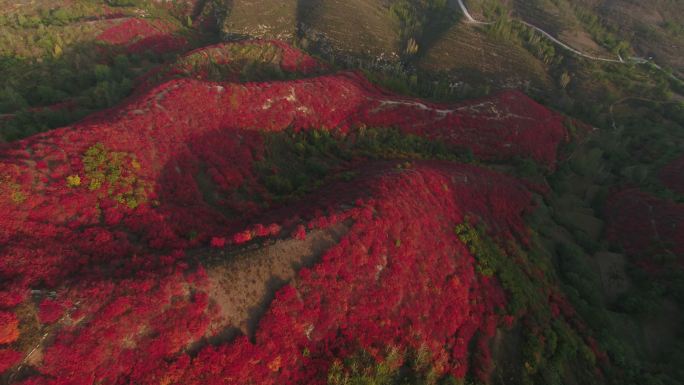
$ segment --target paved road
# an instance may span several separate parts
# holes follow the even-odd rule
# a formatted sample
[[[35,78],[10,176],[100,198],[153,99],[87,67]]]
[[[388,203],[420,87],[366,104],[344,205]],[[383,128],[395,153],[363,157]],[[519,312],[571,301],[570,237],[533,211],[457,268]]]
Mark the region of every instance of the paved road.
[[[521,20],[519,22],[539,32],[553,42],[565,49],[579,56],[594,60],[619,63],[624,63],[624,61],[618,54],[618,59],[604,58],[586,54],[569,46],[542,29],[534,25]],[[462,0],[457,0],[458,5],[469,23],[478,24],[492,24],[494,23],[475,20],[467,9]]]
[[[617,58],[607,58],[599,57],[584,53],[564,43],[542,29],[534,25],[522,20],[516,20],[519,22],[537,31],[550,40],[559,46],[579,56],[592,60],[606,62],[628,64],[647,64],[663,72],[671,78],[682,83],[683,81],[675,75],[666,71],[658,65],[647,59],[638,57],[630,57],[625,60],[618,53]],[[479,21],[472,17],[462,0],[449,0],[449,4],[453,7],[456,3],[464,15],[468,23],[482,25],[490,25],[494,23],[490,22]]]
[[[459,6],[462,12],[465,16],[468,22],[472,23],[483,24],[491,24],[493,23],[489,23],[475,20],[470,14],[464,4],[462,0],[457,0]],[[453,5],[453,0],[451,2]]]

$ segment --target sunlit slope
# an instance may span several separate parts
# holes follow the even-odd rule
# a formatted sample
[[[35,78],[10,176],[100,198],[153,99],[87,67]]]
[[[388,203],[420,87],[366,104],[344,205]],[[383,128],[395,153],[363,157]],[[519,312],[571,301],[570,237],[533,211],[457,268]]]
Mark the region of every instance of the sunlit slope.
[[[378,0],[300,0],[300,19],[304,33],[311,42],[331,46],[337,51],[359,55],[366,55],[374,57],[381,56],[389,58],[396,58],[399,41],[397,21],[392,18],[389,10],[384,1]]]
[[[284,40],[290,40],[296,36],[298,0],[236,0],[234,1],[226,1],[227,15],[224,20],[222,28],[223,33],[231,37],[274,38]]]
[[[429,48],[420,59],[418,64],[421,69],[436,72],[446,72],[462,79],[470,81],[477,78],[477,82],[509,85],[514,86],[528,85],[540,88],[547,87],[551,82],[545,65],[527,50],[520,46],[498,37],[470,24],[461,22],[454,25]]]

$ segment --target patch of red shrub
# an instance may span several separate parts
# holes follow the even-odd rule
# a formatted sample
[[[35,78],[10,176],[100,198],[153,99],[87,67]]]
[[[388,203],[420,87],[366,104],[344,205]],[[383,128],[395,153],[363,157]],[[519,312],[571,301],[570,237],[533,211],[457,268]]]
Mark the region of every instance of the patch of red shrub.
[[[332,361],[362,349],[379,356],[390,346],[406,349],[428,348],[438,373],[450,373],[460,378],[471,368],[484,375],[489,369],[489,340],[494,334],[506,296],[495,280],[475,274],[474,259],[453,230],[467,216],[483,218],[500,237],[525,236],[521,215],[530,203],[530,194],[516,180],[478,167],[437,162],[419,162],[409,169],[399,170],[390,161],[364,168],[359,180],[329,187],[338,196],[327,195],[300,203],[310,205],[309,213],[320,213],[307,221],[308,227],[323,228],[348,219],[354,224],[341,242],[328,250],[317,265],[300,271],[296,282],[280,290],[251,342],[245,336],[217,347],[204,347],[193,359],[182,351],[188,344],[221,331],[207,328],[218,312],[205,293],[203,269],[193,274],[185,272],[182,263],[155,271],[139,268],[131,278],[85,280],[69,285],[69,297],[79,305],[59,331],[53,344],[46,349],[38,376],[28,380],[32,384],[97,382],[104,383],[132,382],[137,383],[203,384],[224,381],[265,384],[324,383],[327,371]],[[352,208],[333,210],[351,197],[355,203]],[[478,341],[475,351],[470,351],[471,341]]]
[[[19,336],[19,322],[15,314],[11,312],[4,311],[0,311],[0,345],[9,344],[17,340]]]
[[[476,275],[472,256],[453,231],[466,215],[482,219],[496,237],[526,242],[521,214],[530,205],[530,193],[516,180],[483,168],[440,162],[419,162],[399,169],[393,162],[379,162],[360,166],[358,179],[321,188],[315,195],[281,208],[244,198],[264,192],[253,164],[264,157],[263,131],[327,129],[345,132],[363,126],[391,127],[469,148],[486,160],[527,155],[549,167],[554,166],[557,145],[566,137],[561,118],[516,91],[460,105],[436,105],[394,95],[377,88],[357,74],[345,73],[298,80],[267,83],[214,83],[186,79],[167,82],[129,99],[126,104],[78,123],[7,145],[0,153],[0,306],[8,310],[22,302],[33,287],[55,289],[59,303],[44,299],[38,307],[41,323],[57,322],[54,338],[27,384],[208,383],[230,380],[235,383],[322,383],[331,361],[362,348],[378,356],[386,347],[428,348],[437,371],[463,377],[471,367],[482,377],[489,371],[488,341],[499,322],[506,295],[495,280]],[[201,347],[202,338],[217,335],[218,305],[209,297],[201,261],[187,259],[186,251],[198,247],[222,247],[286,233],[305,240],[307,229],[324,228],[345,220],[353,224],[341,242],[328,250],[317,265],[300,271],[297,281],[280,290],[251,342],[245,336],[217,347]],[[106,178],[95,184],[84,157],[97,144],[119,161],[126,179],[136,181],[134,194]],[[284,67],[301,65],[301,60],[283,54]],[[15,342],[16,322],[6,337],[0,344]],[[192,344],[200,352],[192,359],[186,352]],[[208,185],[218,198],[206,199]],[[477,348],[474,357],[469,350],[472,341]]]
[[[21,353],[11,349],[4,349],[0,348],[0,375],[8,369],[19,363],[23,357]]]
[[[497,311],[504,306],[504,293],[494,280],[476,275],[473,258],[454,233],[454,225],[463,221],[466,213],[498,221],[499,234],[511,234],[522,229],[521,213],[529,203],[530,195],[512,179],[479,168],[428,162],[402,172],[388,166],[368,172],[353,186],[372,195],[359,201],[351,211],[354,225],[340,243],[328,250],[316,266],[300,271],[297,282],[279,291],[268,313],[261,321],[253,343],[242,337],[230,344],[205,348],[193,359],[183,356],[159,373],[149,373],[144,383],[150,383],[168,375],[177,383],[197,384],[221,381],[264,384],[325,383],[327,370],[333,360],[363,349],[379,356],[389,346],[405,349],[427,348],[439,373],[450,373],[461,379],[473,366],[477,373],[487,374],[490,354],[488,342],[500,320]],[[478,343],[473,356],[470,346],[476,334]],[[335,187],[346,193],[351,185]],[[507,204],[503,206],[494,202],[502,202],[505,195]],[[329,218],[318,222],[324,225],[331,222]]]
[[[212,237],[210,242],[210,246],[216,248],[221,248],[225,247],[226,243],[226,239],[223,237]]]
[[[306,54],[302,51],[294,48],[280,41],[267,41],[260,44],[272,44],[280,48],[282,55],[281,68],[286,72],[296,72],[305,74],[309,74],[322,71],[321,70],[329,69],[328,65]]]
[[[189,343],[220,331],[207,329],[215,313],[202,290],[203,272],[186,274],[179,255],[169,257],[158,269],[134,256],[128,263],[134,269],[121,274],[132,277],[111,280],[93,271],[69,286],[69,298],[78,305],[57,335],[54,344],[46,349],[42,366],[37,368],[43,377],[32,377],[30,384],[92,382],[115,383],[123,378],[136,383],[157,383],[163,379],[172,379],[171,383],[209,383],[227,378],[239,383],[323,383],[330,362],[362,348],[378,355],[388,346],[429,349],[440,373],[451,373],[461,378],[473,366],[481,373],[488,373],[488,343],[499,320],[497,309],[504,307],[504,294],[494,280],[475,275],[473,258],[455,235],[453,227],[467,215],[483,218],[499,237],[525,236],[521,215],[530,202],[530,194],[514,179],[477,167],[437,162],[422,162],[400,171],[390,161],[363,169],[360,180],[328,188],[322,196],[302,203],[311,207],[298,213],[317,213],[306,224],[311,228],[323,228],[351,218],[354,224],[349,234],[337,245],[327,251],[318,265],[301,271],[296,284],[280,290],[267,315],[262,320],[254,342],[242,338],[223,346],[203,348],[194,360],[180,353]],[[274,234],[279,226],[256,226],[247,234]],[[354,196],[355,207],[341,211],[331,208]],[[469,352],[470,340],[479,340],[474,358]],[[338,192],[332,198],[328,191]]]
[[[139,39],[156,35],[163,33],[167,33],[171,31],[171,25],[157,21],[138,18],[128,18],[118,22],[115,22],[113,26],[108,28],[98,35],[96,39],[102,42],[114,45],[125,45]]]
[[[115,383],[128,376],[138,376],[164,364],[164,358],[168,358],[186,346],[189,342],[198,340],[204,334],[209,318],[207,297],[197,279],[190,277],[178,269],[150,275],[148,279],[140,276],[116,281],[85,282],[71,287],[72,295],[80,303],[78,311],[69,315],[74,323],[64,325],[57,333],[54,343],[45,350],[42,364],[38,369],[43,377],[31,378],[32,383],[88,383],[94,381],[102,383]],[[193,293],[188,290],[188,283],[193,283]]]
[[[60,319],[64,315],[66,308],[69,308],[72,304],[68,301],[64,302],[57,300],[49,299],[45,299],[40,303],[39,308],[39,319],[41,323],[48,324],[54,323]]]
[[[141,245],[132,244],[125,231],[136,233],[143,246],[161,250],[183,248],[201,244],[217,234],[215,227],[237,234],[242,221],[261,209],[251,201],[229,200],[220,203],[236,215],[226,218],[205,202],[194,178],[204,165],[216,189],[229,196],[242,186],[257,194],[260,188],[252,171],[252,164],[260,159],[263,145],[259,131],[276,131],[288,128],[311,129],[323,127],[345,131],[357,125],[400,126],[406,131],[448,141],[472,148],[476,155],[491,158],[519,155],[532,155],[552,166],[558,139],[562,140],[562,124],[555,126],[548,120],[556,116],[519,93],[506,93],[493,98],[450,107],[454,112],[444,113],[430,106],[373,91],[370,84],[355,74],[341,74],[287,82],[235,84],[177,80],[167,82],[115,109],[83,121],[76,126],[59,129],[14,143],[0,154],[0,174],[11,186],[0,199],[0,207],[4,213],[0,238],[6,246],[0,268],[4,276],[21,276],[27,285],[42,280],[52,284],[61,277],[83,267],[91,267],[94,260],[119,264],[121,256],[137,254]],[[140,167],[134,177],[151,185],[146,202],[132,209],[85,187],[68,187],[68,176],[84,175],[82,158],[87,149],[99,142],[112,151],[135,154]],[[507,137],[522,141],[513,145],[505,141]],[[198,232],[198,237],[188,237],[189,232]]]
[[[183,36],[163,35],[156,35],[141,39],[127,46],[127,52],[132,54],[141,53],[146,51],[150,51],[156,54],[162,54],[168,52],[175,52],[183,50],[188,44],[187,40]]]
[[[194,119],[203,119],[211,128],[225,127],[279,131],[289,127],[304,129],[325,127],[345,131],[361,125],[380,127],[399,127],[405,132],[444,141],[472,150],[476,156],[487,159],[504,159],[512,157],[529,157],[550,168],[555,165],[558,145],[565,140],[565,129],[559,115],[543,107],[519,92],[508,91],[486,99],[450,106],[435,105],[384,93],[377,90],[358,74],[342,73],[292,81],[264,83],[208,83],[187,79],[170,81],[137,98],[134,104],[123,110],[113,111],[120,114],[138,110],[157,116],[159,109],[182,103],[179,99],[196,101],[185,105],[176,112],[169,110],[175,117],[182,112],[179,125]],[[195,103],[203,105],[200,109],[194,108]]]
[[[306,230],[304,226],[302,225],[298,225],[292,236],[294,238],[298,240],[304,240],[306,237]]]
[[[172,35],[176,27],[169,23],[158,20],[151,20],[139,18],[127,18],[122,21],[118,21],[97,36],[95,40],[111,45],[125,47],[129,53],[140,53],[148,50],[158,54],[177,51],[181,50],[187,46],[187,41],[183,36]]]

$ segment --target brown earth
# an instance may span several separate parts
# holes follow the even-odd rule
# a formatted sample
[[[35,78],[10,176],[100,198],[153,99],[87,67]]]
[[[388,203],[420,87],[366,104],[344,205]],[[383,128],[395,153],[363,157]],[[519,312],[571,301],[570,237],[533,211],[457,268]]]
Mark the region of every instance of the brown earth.
[[[230,339],[240,332],[252,338],[261,317],[268,308],[277,290],[295,278],[296,274],[300,268],[311,265],[317,261],[325,251],[337,243],[346,234],[350,227],[350,223],[341,223],[322,230],[314,230],[309,232],[304,240],[290,239],[279,240],[272,244],[240,254],[229,260],[208,269],[210,299],[218,306],[223,322],[219,325],[212,325],[211,329],[224,328],[223,332],[213,338]]]

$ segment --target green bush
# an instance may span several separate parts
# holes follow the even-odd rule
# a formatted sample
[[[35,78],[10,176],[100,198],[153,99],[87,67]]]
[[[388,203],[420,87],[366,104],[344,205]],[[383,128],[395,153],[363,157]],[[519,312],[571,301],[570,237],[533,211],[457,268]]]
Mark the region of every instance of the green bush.
[[[129,6],[133,6],[138,5],[139,1],[140,0],[105,0],[108,5],[120,7]]]
[[[9,86],[5,86],[7,87],[0,89],[0,113],[10,113],[20,109],[26,108],[29,105],[22,95],[13,88]]]

